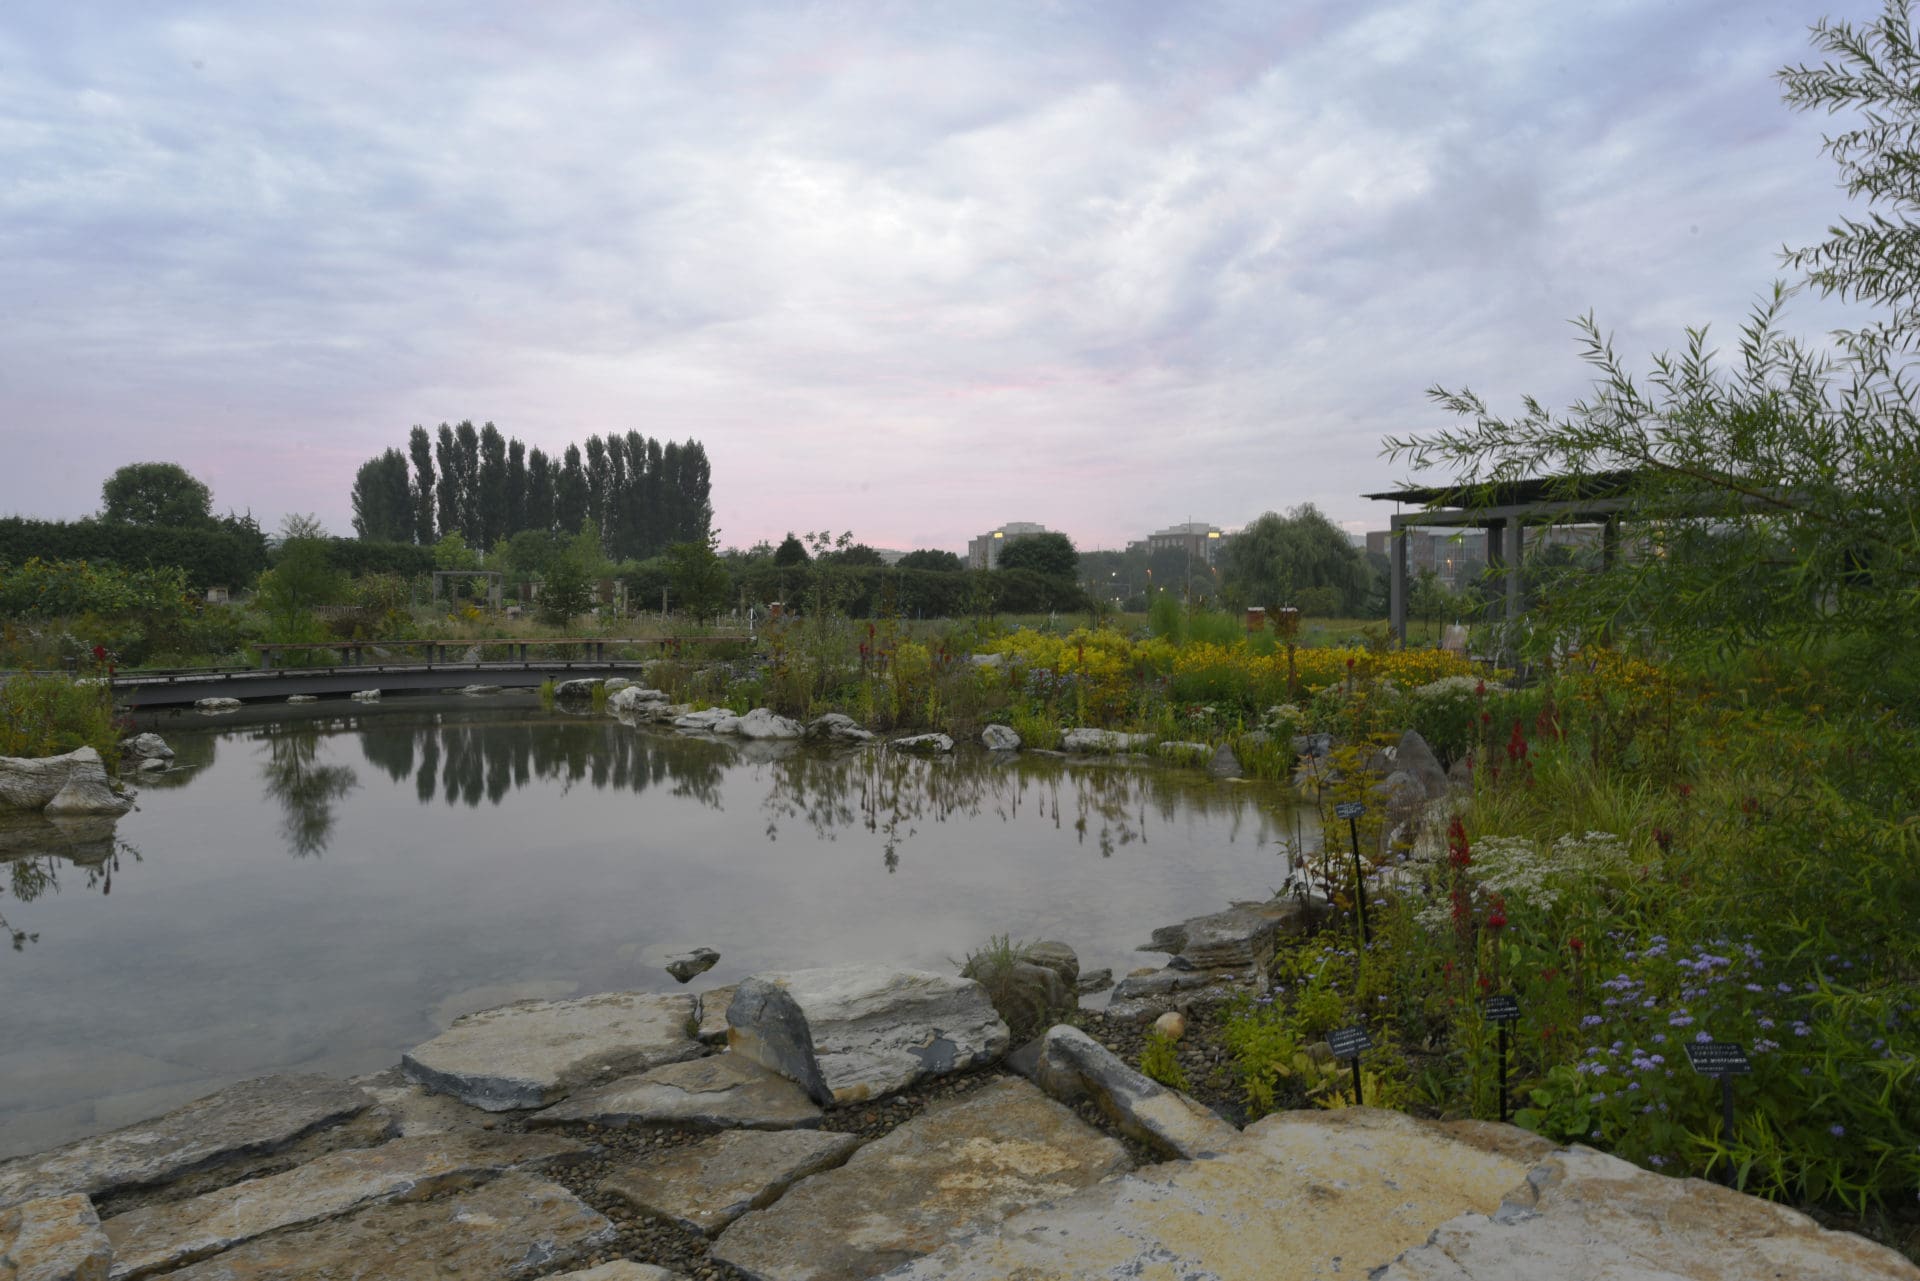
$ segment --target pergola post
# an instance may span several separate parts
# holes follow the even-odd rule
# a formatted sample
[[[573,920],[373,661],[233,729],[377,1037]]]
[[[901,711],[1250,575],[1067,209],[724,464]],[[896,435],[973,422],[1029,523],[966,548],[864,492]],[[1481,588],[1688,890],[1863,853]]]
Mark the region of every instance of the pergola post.
[[[1524,557],[1524,525],[1517,519],[1510,518],[1508,524],[1512,537],[1506,563],[1506,615],[1509,621],[1517,621],[1523,612],[1524,600],[1523,565]]]
[[[1408,603],[1408,552],[1406,527],[1400,515],[1391,516],[1388,555],[1390,566],[1390,623],[1392,632],[1402,649],[1406,643]]]
[[[1489,574],[1505,568],[1505,547],[1504,536],[1506,520],[1497,518],[1486,521],[1486,563]],[[1489,623],[1493,621],[1495,612],[1490,601],[1486,610]]]
[[[1603,570],[1610,571],[1614,568],[1617,560],[1619,536],[1619,521],[1617,515],[1610,515],[1604,523],[1602,541]]]

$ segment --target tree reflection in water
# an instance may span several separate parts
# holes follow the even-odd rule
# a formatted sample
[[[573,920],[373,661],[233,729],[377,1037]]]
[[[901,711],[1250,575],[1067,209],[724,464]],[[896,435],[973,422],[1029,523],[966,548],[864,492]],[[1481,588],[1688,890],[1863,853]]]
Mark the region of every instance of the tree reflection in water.
[[[357,775],[349,766],[319,764],[320,726],[310,723],[270,729],[261,736],[267,744],[268,758],[261,768],[266,794],[280,804],[285,811],[280,830],[295,858],[324,853],[335,819],[333,804],[359,786]]]
[[[120,870],[123,855],[140,862],[139,851],[115,835],[115,817],[46,818],[38,814],[8,816],[0,822],[0,863],[6,870],[5,886],[22,905],[62,889],[62,876],[77,867],[85,889],[111,894],[113,874]],[[26,943],[38,941],[39,932],[20,929],[0,913],[0,933],[4,933],[13,951],[22,951]]]
[[[803,821],[819,839],[833,841],[841,829],[861,828],[879,837],[883,864],[889,874],[899,867],[901,846],[918,833],[920,824],[989,815],[1010,823],[1029,805],[1058,829],[1070,822],[1080,842],[1095,841],[1104,859],[1121,846],[1148,842],[1152,817],[1171,825],[1181,813],[1225,813],[1231,818],[1230,840],[1238,840],[1251,820],[1256,845],[1287,842],[1292,838],[1279,807],[1262,804],[1246,789],[1222,785],[1190,772],[1128,763],[1070,763],[1058,758],[1028,755],[1012,761],[972,756],[930,757],[870,748],[830,754],[798,750],[772,763],[774,785],[765,802],[768,839],[775,840],[782,822]]]
[[[721,779],[734,754],[728,744],[639,733],[615,721],[557,720],[515,712],[494,716],[462,717],[454,723],[370,723],[359,735],[365,757],[397,781],[412,777],[421,804],[442,796],[448,804],[499,804],[509,792],[538,779],[639,793],[665,784],[673,794],[719,810]]]

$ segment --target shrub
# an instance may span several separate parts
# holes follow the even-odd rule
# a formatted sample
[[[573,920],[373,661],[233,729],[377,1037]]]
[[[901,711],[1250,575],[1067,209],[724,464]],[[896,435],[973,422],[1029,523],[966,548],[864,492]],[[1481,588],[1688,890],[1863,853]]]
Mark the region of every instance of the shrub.
[[[10,677],[0,688],[0,756],[39,757],[63,754],[88,745],[97,750],[112,769],[118,758],[118,728],[114,718],[110,686],[102,682],[70,679],[64,676],[23,674]]]
[[[1168,1088],[1184,1091],[1190,1088],[1188,1077],[1178,1058],[1174,1040],[1155,1030],[1149,1030],[1140,1062],[1140,1071],[1151,1079]]]

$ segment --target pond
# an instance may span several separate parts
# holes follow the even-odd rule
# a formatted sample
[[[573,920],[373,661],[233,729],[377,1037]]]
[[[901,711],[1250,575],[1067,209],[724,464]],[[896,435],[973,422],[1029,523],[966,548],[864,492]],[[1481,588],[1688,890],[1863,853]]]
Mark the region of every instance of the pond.
[[[0,955],[0,1156],[30,1151],[153,1115],[235,1079],[285,1069],[347,1075],[382,1069],[461,1014],[516,999],[677,987],[661,963],[692,945],[718,949],[722,962],[690,986],[700,991],[761,970],[866,960],[946,970],[993,934],[1064,940],[1087,968],[1126,970],[1165,959],[1133,950],[1155,927],[1278,890],[1310,822],[1281,789],[1137,762],[1076,763],[1034,752],[1003,760],[972,750],[934,761],[879,750],[728,743],[542,709],[531,694],[251,709],[219,719],[186,712],[146,718],[177,750],[175,770],[142,783],[139,807],[113,827],[20,822],[0,830],[0,917],[26,937]]]

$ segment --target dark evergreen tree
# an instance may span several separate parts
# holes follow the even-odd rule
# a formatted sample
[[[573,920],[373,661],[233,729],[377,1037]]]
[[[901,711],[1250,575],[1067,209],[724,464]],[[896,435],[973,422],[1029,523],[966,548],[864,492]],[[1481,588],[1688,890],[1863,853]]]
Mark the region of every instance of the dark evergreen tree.
[[[439,473],[435,491],[438,535],[462,531],[458,452],[452,427],[444,422],[437,427],[436,458]]]
[[[565,449],[556,487],[556,514],[559,531],[566,533],[578,533],[588,516],[588,492],[580,447],[571,444]]]
[[[557,521],[555,472],[547,455],[536,446],[528,454],[527,469],[526,528],[544,533],[552,533],[557,526]]]
[[[481,534],[479,470],[480,466],[479,434],[470,420],[463,420],[455,429],[458,465],[460,530],[470,545],[477,545]],[[485,546],[478,546],[477,550],[485,550]]]
[[[435,540],[434,513],[435,492],[431,440],[424,426],[414,425],[409,434],[409,447],[414,473],[412,492],[414,517],[413,524],[413,542],[429,547]]]
[[[506,442],[494,424],[488,421],[481,430],[479,437],[480,456],[477,499],[478,530],[477,545],[485,552],[509,534]]]
[[[630,554],[626,524],[629,507],[628,483],[624,439],[617,433],[610,433],[606,440],[608,476],[608,490],[604,505],[602,528],[603,543],[612,557],[621,559]]]
[[[357,473],[351,495],[354,528],[358,537],[364,540],[406,542],[413,537],[414,514],[407,459],[399,450],[388,449],[381,455],[363,464]]]
[[[508,441],[507,452],[506,496],[506,536],[510,538],[527,528],[528,477],[525,446],[517,437]]]
[[[609,467],[604,440],[597,434],[588,437],[585,443],[585,476],[587,492],[587,517],[594,521],[604,535],[606,527],[606,505],[609,483]]]
[[[774,553],[774,563],[776,567],[785,568],[807,564],[811,559],[803,542],[790,530]]]

